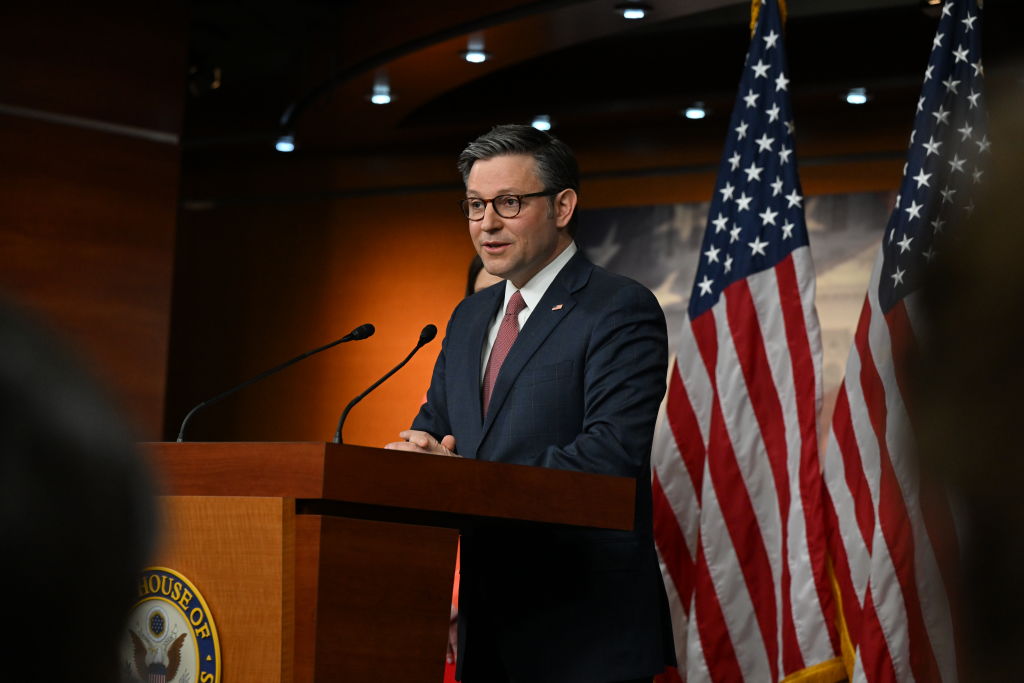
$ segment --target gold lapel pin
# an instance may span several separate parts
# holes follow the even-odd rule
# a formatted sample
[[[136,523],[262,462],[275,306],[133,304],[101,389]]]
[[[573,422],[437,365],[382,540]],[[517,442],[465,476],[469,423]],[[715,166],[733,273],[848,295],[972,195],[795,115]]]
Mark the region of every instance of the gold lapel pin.
[[[562,309],[563,308],[563,304],[559,304],[551,308],[552,311],[557,311]]]

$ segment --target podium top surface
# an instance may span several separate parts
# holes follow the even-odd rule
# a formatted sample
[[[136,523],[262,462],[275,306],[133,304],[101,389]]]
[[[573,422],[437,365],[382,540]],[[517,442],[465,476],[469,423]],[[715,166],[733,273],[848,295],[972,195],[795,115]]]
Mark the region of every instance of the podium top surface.
[[[150,456],[167,495],[282,497],[308,501],[314,511],[325,511],[457,527],[476,520],[512,520],[629,530],[633,527],[635,482],[628,478],[330,443],[146,443],[141,446]]]

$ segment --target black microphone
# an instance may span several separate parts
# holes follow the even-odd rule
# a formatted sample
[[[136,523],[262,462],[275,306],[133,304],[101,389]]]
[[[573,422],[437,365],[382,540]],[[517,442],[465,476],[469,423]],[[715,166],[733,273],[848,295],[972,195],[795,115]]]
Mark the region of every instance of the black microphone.
[[[409,362],[419,349],[434,339],[437,333],[437,327],[432,324],[428,324],[422,330],[418,341],[414,349],[409,353],[407,357],[371,386],[349,402],[342,413],[338,423],[338,426],[332,443],[343,444],[342,432],[344,423],[351,409],[367,395],[396,372]]]
[[[373,335],[376,330],[372,324],[367,323],[359,326],[343,337],[332,342],[297,356],[246,381],[216,396],[197,405],[190,410],[182,422],[177,437],[177,442],[182,442],[187,424],[196,412],[207,406],[218,402],[239,390],[278,372],[299,361],[342,343],[365,339]]]

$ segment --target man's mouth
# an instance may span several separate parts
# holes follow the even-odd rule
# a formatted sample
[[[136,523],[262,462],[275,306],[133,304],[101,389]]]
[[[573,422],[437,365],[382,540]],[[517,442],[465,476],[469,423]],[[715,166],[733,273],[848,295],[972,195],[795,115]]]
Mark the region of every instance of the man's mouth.
[[[510,243],[497,241],[488,241],[480,243],[486,253],[491,254],[498,254],[503,252],[506,248],[510,246]]]

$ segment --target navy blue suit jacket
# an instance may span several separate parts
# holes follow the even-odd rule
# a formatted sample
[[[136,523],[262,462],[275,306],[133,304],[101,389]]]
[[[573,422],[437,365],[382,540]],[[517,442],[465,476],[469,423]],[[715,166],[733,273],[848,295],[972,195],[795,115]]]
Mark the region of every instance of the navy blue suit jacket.
[[[544,526],[518,527],[487,526],[463,531],[461,572],[458,676],[467,683],[491,680],[495,666],[508,672],[513,681],[573,683],[622,680],[658,673],[674,659],[667,603],[651,535],[650,452],[654,424],[665,388],[667,347],[664,316],[654,296],[642,285],[594,266],[577,252],[556,277],[518,335],[500,371],[485,420],[481,414],[481,355],[490,325],[504,300],[504,282],[465,299],[452,314],[424,406],[412,425],[439,438],[452,433],[461,457],[632,477],[637,481],[635,528],[629,532]]]

